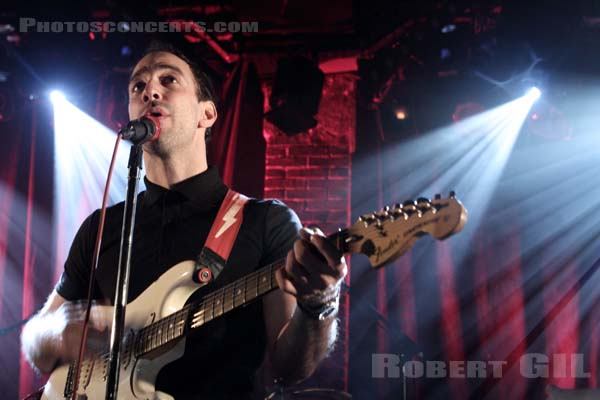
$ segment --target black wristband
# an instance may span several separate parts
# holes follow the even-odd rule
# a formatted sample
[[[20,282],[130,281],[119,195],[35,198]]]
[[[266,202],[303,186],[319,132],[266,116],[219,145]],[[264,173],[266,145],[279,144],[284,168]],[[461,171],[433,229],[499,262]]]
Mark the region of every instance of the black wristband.
[[[305,315],[311,319],[322,321],[333,315],[337,312],[339,305],[339,297],[336,296],[334,299],[322,304],[311,306],[307,305],[300,301],[297,302],[298,307]]]

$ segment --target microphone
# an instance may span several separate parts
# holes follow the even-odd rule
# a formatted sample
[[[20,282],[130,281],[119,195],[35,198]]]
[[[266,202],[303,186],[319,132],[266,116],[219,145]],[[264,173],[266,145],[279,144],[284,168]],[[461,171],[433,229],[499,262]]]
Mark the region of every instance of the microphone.
[[[119,131],[119,132],[125,140],[131,141],[135,146],[146,142],[147,141],[154,141],[160,136],[160,123],[158,118],[148,115],[135,120],[130,121],[126,126]]]

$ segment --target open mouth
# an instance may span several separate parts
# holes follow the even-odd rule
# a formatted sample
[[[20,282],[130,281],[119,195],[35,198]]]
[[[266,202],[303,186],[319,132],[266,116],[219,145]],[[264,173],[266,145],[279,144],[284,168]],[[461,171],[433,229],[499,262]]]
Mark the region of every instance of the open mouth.
[[[165,117],[168,115],[163,110],[158,107],[157,107],[148,111],[145,115],[157,118]]]

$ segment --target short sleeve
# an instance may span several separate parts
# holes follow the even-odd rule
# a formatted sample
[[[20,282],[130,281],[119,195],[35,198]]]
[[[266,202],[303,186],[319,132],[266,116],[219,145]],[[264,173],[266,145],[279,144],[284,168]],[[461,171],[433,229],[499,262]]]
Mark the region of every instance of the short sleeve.
[[[265,229],[265,243],[263,259],[263,265],[270,263],[285,257],[287,253],[292,247],[294,242],[298,237],[298,233],[302,226],[300,221],[296,213],[279,200],[269,200],[269,207],[266,214]]]
[[[71,245],[67,259],[65,262],[64,269],[58,282],[55,288],[58,294],[68,300],[72,301],[87,298],[89,282],[89,275],[96,231],[92,221],[96,221],[96,228],[98,219],[97,216],[97,211],[86,218],[80,227]]]

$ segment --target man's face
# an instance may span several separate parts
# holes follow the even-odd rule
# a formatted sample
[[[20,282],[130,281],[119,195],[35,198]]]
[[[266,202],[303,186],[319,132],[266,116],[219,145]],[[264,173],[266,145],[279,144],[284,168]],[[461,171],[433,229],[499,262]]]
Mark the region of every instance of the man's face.
[[[189,146],[199,133],[198,128],[201,127],[206,104],[211,102],[199,102],[196,93],[196,85],[192,71],[186,62],[173,54],[166,52],[154,52],[148,54],[138,62],[131,76],[129,87],[129,115],[132,120],[150,114],[160,119],[161,133],[158,141],[147,147],[148,151],[167,154],[178,148]]]

